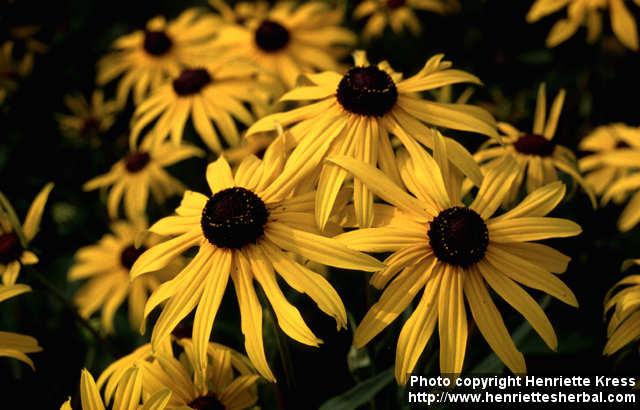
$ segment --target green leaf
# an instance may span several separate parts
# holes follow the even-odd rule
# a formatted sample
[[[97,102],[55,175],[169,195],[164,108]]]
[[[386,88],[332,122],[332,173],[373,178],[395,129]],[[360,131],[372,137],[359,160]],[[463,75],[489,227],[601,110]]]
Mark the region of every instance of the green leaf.
[[[358,384],[353,388],[338,396],[331,398],[320,406],[319,410],[350,410],[355,409],[369,401],[381,390],[394,380],[393,369],[390,368]]]

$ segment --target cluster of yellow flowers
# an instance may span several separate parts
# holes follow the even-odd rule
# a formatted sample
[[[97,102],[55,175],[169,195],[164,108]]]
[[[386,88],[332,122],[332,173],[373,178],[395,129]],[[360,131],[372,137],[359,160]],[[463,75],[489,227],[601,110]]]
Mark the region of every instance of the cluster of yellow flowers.
[[[436,54],[417,72],[405,77],[385,61],[370,63],[365,52],[353,50],[358,36],[342,27],[343,9],[324,2],[241,2],[232,7],[219,0],[212,0],[210,9],[188,9],[171,21],[156,16],[143,29],[116,39],[110,52],[98,62],[97,86],[115,86],[114,100],[105,100],[103,90],[96,90],[90,101],[76,95],[65,100],[73,114],[59,117],[64,134],[98,137],[133,103],[128,153],[107,172],[88,181],[83,189],[108,191],[106,206],[112,229],[98,243],[79,249],[67,279],[85,281],[73,299],[84,318],[101,311],[101,331],[114,332],[113,317],[126,298],[130,325],[144,332],[147,318],[157,308],[162,309],[151,330],[151,342],[109,366],[96,382],[85,369],[80,380],[82,409],[101,409],[113,401],[113,409],[215,408],[244,409],[257,403],[257,380],[276,381],[263,344],[263,307],[256,293],[256,283],[261,287],[283,333],[309,347],[322,343],[280,288],[281,283],[309,296],[341,328],[347,328],[347,311],[324,266],[373,273],[369,283],[383,292],[355,329],[354,346],[363,348],[417,300],[397,339],[395,379],[404,385],[438,326],[440,372],[455,375],[463,370],[471,320],[501,361],[514,373],[526,373],[525,359],[513,340],[491,295],[499,296],[523,316],[552,350],[557,350],[557,336],[543,309],[522,286],[541,291],[577,308],[577,298],[557,275],[566,271],[570,257],[538,241],[579,235],[582,228],[572,221],[548,216],[566,195],[562,178],[583,189],[593,204],[630,200],[618,223],[623,232],[640,222],[640,129],[618,124],[600,127],[582,141],[580,148],[593,153],[577,161],[573,151],[554,142],[566,92],[559,91],[548,110],[545,85],[540,85],[532,129],[523,131],[496,120],[488,111],[463,99],[453,102],[431,99],[431,92],[448,93],[455,84],[482,85],[481,80]],[[8,201],[1,196],[0,231],[0,301],[30,291],[28,286],[16,283],[21,266],[38,262],[27,246],[36,233],[52,185],[45,186],[20,225]],[[561,43],[586,21],[590,40],[600,33],[600,11],[610,5],[613,31],[628,48],[638,48],[635,26],[621,0],[537,0],[526,19],[532,21],[568,5],[570,17],[553,28],[548,45]],[[420,30],[414,9],[448,13],[459,9],[458,1],[421,0],[391,1],[366,0],[355,9],[354,18],[369,18],[362,35],[366,40],[380,34],[388,23],[394,32]],[[638,274],[622,280],[623,291],[607,297],[606,310],[614,308],[605,354],[611,354],[640,335]],[[247,356],[210,341],[221,300],[230,281],[237,297]],[[192,192],[166,170],[169,166],[191,158],[213,158],[203,173],[210,192]],[[26,355],[41,349],[32,337],[0,332],[0,354],[32,363]],[[183,195],[176,212],[148,225],[149,195],[157,205],[176,195]],[[473,155],[453,137],[451,131],[471,133],[488,138]],[[195,310],[189,337],[176,337],[173,331]],[[186,144],[190,124],[202,143]],[[340,62],[352,50],[353,65],[343,66]]]

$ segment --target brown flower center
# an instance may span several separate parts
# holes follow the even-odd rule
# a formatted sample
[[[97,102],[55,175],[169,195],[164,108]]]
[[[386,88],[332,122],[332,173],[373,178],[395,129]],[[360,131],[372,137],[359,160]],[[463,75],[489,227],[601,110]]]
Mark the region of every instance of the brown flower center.
[[[202,90],[207,85],[212,82],[212,77],[206,69],[200,68],[195,69],[187,69],[183,70],[179,77],[173,80],[172,84],[174,90],[178,95],[183,96],[195,94]]]
[[[191,401],[188,406],[195,410],[224,410],[225,407],[215,395],[211,393],[204,396],[201,396]]]
[[[355,67],[350,69],[343,77],[338,85],[337,94],[337,99],[344,109],[355,114],[381,117],[391,110],[397,101],[398,94],[396,86],[389,74],[375,66],[370,66],[366,67]]]
[[[150,161],[151,157],[147,152],[143,151],[140,151],[131,153],[126,156],[124,161],[126,170],[130,173],[135,173],[139,172],[145,168]]]
[[[96,118],[92,116],[85,118],[82,125],[81,134],[87,137],[93,137],[98,135],[100,130],[100,121]]]
[[[23,248],[19,238],[16,233],[12,232],[8,232],[0,235],[0,264],[7,264],[10,262],[18,260],[22,254]]]
[[[278,51],[286,47],[290,40],[290,32],[283,26],[281,24],[271,20],[265,19],[255,31],[255,44],[263,51],[269,53]]]
[[[404,0],[387,0],[386,3],[387,7],[390,9],[396,9],[405,5],[406,1]]]
[[[122,266],[128,270],[130,270],[134,264],[141,254],[145,252],[148,249],[142,245],[140,248],[136,248],[132,243],[123,249],[120,255],[120,262]]]
[[[160,56],[166,54],[173,47],[173,42],[169,36],[163,31],[156,31],[146,30],[144,40],[143,46],[146,52],[154,56]]]
[[[428,233],[430,246],[438,260],[456,266],[467,267],[479,261],[484,257],[489,241],[488,229],[483,219],[472,209],[465,207],[453,207],[440,212],[431,222]]]
[[[255,243],[264,233],[264,228],[269,214],[266,206],[262,200],[253,192],[244,188],[235,187],[219,191],[209,199],[204,208],[201,221],[203,233],[210,243],[218,247],[238,249],[250,243]]]
[[[514,148],[519,152],[523,154],[544,157],[552,155],[555,149],[555,143],[554,143],[543,136],[538,134],[525,134],[520,136],[514,144]]]
[[[630,148],[630,146],[626,141],[622,140],[618,140],[615,147],[618,149],[629,148]]]

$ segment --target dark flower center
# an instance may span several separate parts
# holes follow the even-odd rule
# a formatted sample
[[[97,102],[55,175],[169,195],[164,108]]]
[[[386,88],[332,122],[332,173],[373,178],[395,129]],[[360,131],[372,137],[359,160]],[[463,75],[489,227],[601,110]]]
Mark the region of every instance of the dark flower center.
[[[195,410],[224,410],[225,407],[214,394],[211,393],[204,396],[199,397],[191,401],[188,406]]]
[[[152,55],[156,56],[160,56],[165,54],[172,48],[173,42],[164,31],[145,31],[145,35],[143,47],[144,47],[145,51]]]
[[[183,70],[179,77],[172,81],[173,87],[176,94],[183,96],[197,93],[208,84],[212,82],[211,76],[207,70],[202,68],[195,69],[187,69]]]
[[[290,42],[290,35],[288,30],[283,25],[271,20],[264,20],[260,25],[255,32],[255,42],[260,49],[266,52],[275,52],[284,48]]]
[[[618,149],[626,148],[630,148],[630,146],[627,142],[623,140],[618,140],[615,147]]]
[[[518,138],[518,139],[514,144],[515,149],[519,152],[523,154],[545,157],[552,155],[555,148],[555,143],[554,143],[543,136],[538,134],[524,134]]]
[[[100,121],[96,118],[91,116],[84,119],[81,132],[82,136],[89,136],[93,137],[98,135],[100,128]]]
[[[337,99],[344,109],[355,114],[370,116],[382,116],[392,109],[396,102],[398,95],[396,86],[389,74],[375,66],[369,66],[367,67],[355,67],[350,69],[344,76],[338,85],[337,94]]]
[[[264,229],[268,216],[268,211],[263,201],[254,192],[238,187],[233,187],[218,192],[209,199],[204,208],[201,221],[203,233],[210,243],[218,247],[238,249],[250,243],[255,243],[264,233]]]
[[[386,3],[387,7],[390,9],[395,9],[404,6],[406,2],[405,0],[387,0]]]
[[[435,255],[441,262],[463,267],[467,267],[481,260],[485,254],[489,240],[488,230],[484,221],[476,212],[466,207],[453,207],[440,212],[436,218],[431,221],[428,233],[429,241]]]
[[[19,238],[16,233],[12,232],[0,234],[0,264],[7,264],[10,262],[18,260],[22,254],[23,248]]]
[[[130,173],[135,173],[139,172],[145,168],[150,161],[151,157],[147,152],[139,151],[128,154],[125,158],[125,166],[126,170]]]
[[[122,251],[120,255],[120,262],[122,266],[128,270],[130,270],[140,255],[148,249],[142,245],[140,248],[136,248],[133,244],[126,246]]]

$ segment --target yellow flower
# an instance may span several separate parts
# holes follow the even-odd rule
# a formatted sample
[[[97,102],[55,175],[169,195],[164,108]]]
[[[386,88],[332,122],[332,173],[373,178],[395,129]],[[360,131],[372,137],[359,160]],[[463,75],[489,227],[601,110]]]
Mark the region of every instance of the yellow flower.
[[[64,98],[66,107],[71,111],[71,115],[58,115],[57,119],[62,133],[70,138],[79,139],[96,143],[99,141],[96,139],[109,129],[115,120],[115,115],[118,109],[114,101],[105,101],[103,90],[95,90],[92,95],[90,102],[82,95],[68,95]]]
[[[358,4],[353,13],[353,17],[358,20],[368,18],[367,22],[362,32],[365,41],[382,35],[388,24],[396,35],[401,34],[406,27],[414,36],[419,34],[421,30],[420,22],[414,10],[423,10],[441,14],[459,11],[460,5],[457,0],[365,0]]]
[[[199,248],[196,256],[175,278],[162,284],[150,298],[145,309],[145,317],[163,301],[167,301],[153,329],[151,340],[154,347],[161,344],[184,317],[195,309],[193,336],[196,373],[207,374],[206,349],[216,315],[230,276],[234,284],[240,308],[242,330],[248,355],[259,372],[273,382],[274,377],[267,363],[262,338],[262,309],[253,285],[254,279],[260,284],[273,308],[281,328],[290,337],[306,345],[317,346],[321,342],[306,325],[298,310],[287,301],[278,284],[276,273],[295,290],[307,294],[323,312],[335,318],[339,328],[346,326],[346,313],[340,297],[325,278],[294,260],[294,254],[329,266],[368,271],[379,270],[382,265],[374,258],[352,250],[332,239],[322,236],[313,223],[313,191],[296,196],[283,192],[274,180],[282,173],[285,160],[282,134],[267,150],[262,161],[251,155],[241,162],[234,175],[223,156],[208,166],[206,176],[211,195],[187,191],[175,215],[160,220],[150,228],[151,232],[176,237],[153,247],[140,256],[131,270],[132,278],[161,268],[178,255],[194,247]]]
[[[37,340],[29,336],[8,332],[0,331],[0,356],[7,357],[11,357],[19,360],[27,364],[35,371],[34,362],[25,354],[39,352],[43,350],[38,344]],[[24,293],[30,292],[32,288],[23,284],[16,284],[6,285],[0,285],[0,302],[1,302]]]
[[[49,194],[53,188],[53,183],[49,183],[41,190],[32,203],[28,211],[23,224],[20,223],[13,208],[6,198],[0,192],[0,272],[3,284],[7,285],[11,285],[15,284],[21,269],[21,265],[29,265],[36,264],[38,260],[37,256],[32,252],[28,250],[28,246],[37,234],[42,216]]]
[[[355,65],[344,76],[332,71],[306,75],[314,85],[298,87],[283,96],[282,100],[320,100],[309,105],[289,111],[268,116],[255,123],[248,131],[248,135],[272,130],[280,124],[286,126],[295,124],[290,130],[296,146],[287,162],[287,166],[276,182],[285,190],[295,183],[294,175],[313,173],[321,165],[315,208],[317,224],[322,228],[331,213],[336,196],[347,175],[345,171],[332,164],[320,164],[325,155],[347,155],[377,166],[395,182],[400,183],[393,150],[390,141],[390,135],[396,136],[412,155],[421,149],[417,141],[431,148],[433,141],[433,126],[480,133],[498,139],[494,120],[488,112],[471,105],[434,102],[422,98],[418,93],[457,83],[480,83],[479,78],[460,70],[450,69],[452,63],[442,60],[444,55],[437,55],[429,59],[422,70],[406,79],[392,70],[387,62],[371,66],[364,52],[355,52]],[[478,185],[483,176],[476,163],[463,146],[451,139],[447,139],[448,151],[454,164]],[[357,218],[360,226],[370,226],[373,216],[373,202],[370,190],[356,177],[353,198]]]
[[[609,291],[605,297],[605,314],[613,310],[607,330],[608,340],[603,353],[608,356],[612,355],[628,344],[636,340],[640,337],[640,275],[634,274],[626,277],[615,284]],[[625,262],[622,269],[626,270],[631,266],[640,264],[640,259],[636,259]],[[613,293],[617,291],[615,295]]]
[[[606,204],[612,199],[618,203],[628,200],[627,205],[618,218],[618,229],[624,233],[637,225],[640,220],[640,172],[640,145],[637,140],[640,135],[640,129],[619,124],[615,124],[603,129],[597,129],[593,135],[602,146],[602,150],[597,154],[586,157],[582,160],[581,165],[588,169],[599,168],[587,177],[600,177],[596,182],[602,185],[602,203]],[[610,149],[605,149],[606,145]]]
[[[145,30],[139,30],[119,38],[112,45],[113,50],[98,62],[97,71],[97,83],[102,86],[121,76],[117,88],[116,100],[119,108],[126,104],[129,93],[133,91],[134,104],[138,105],[150,92],[166,82],[169,77],[178,75],[182,68],[199,62],[203,57],[207,42],[211,40],[217,29],[216,19],[195,9],[188,9],[174,20],[167,23],[164,17],[155,17],[147,23]]]
[[[587,29],[587,41],[591,43],[595,42],[602,32],[602,11],[609,8],[611,16],[611,26],[615,35],[622,44],[632,50],[638,50],[638,37],[636,24],[634,18],[625,5],[623,0],[536,0],[526,16],[527,22],[532,23],[546,16],[567,7],[567,18],[558,21],[552,28],[546,40],[547,47],[554,47],[572,37],[581,25],[585,25]],[[640,5],[640,0],[634,0],[635,5]]]
[[[68,273],[68,280],[73,281],[83,279],[89,279],[75,294],[74,301],[83,317],[89,317],[98,310],[102,309],[101,326],[108,334],[113,332],[113,316],[124,300],[128,299],[129,324],[135,329],[139,329],[142,323],[144,307],[151,292],[157,288],[161,281],[170,279],[177,270],[175,266],[171,269],[140,276],[135,281],[130,281],[129,272],[137,258],[146,250],[161,240],[155,235],[143,235],[147,228],[146,222],[117,221],[112,224],[112,233],[104,235],[97,244],[81,248],[75,255],[76,261]],[[135,246],[136,238],[144,236],[139,246]]]
[[[575,156],[571,150],[554,142],[553,140],[564,101],[566,91],[560,90],[553,102],[547,119],[546,116],[546,100],[545,85],[541,83],[538,93],[533,129],[530,133],[520,131],[508,123],[498,123],[498,129],[505,134],[502,145],[493,141],[489,141],[480,148],[473,157],[479,162],[485,174],[498,165],[505,156],[513,156],[518,164],[517,171],[517,177],[504,199],[504,205],[509,206],[516,201],[523,185],[527,188],[525,192],[530,193],[544,185],[559,180],[558,171],[566,174],[580,184],[588,195],[594,207],[596,206],[595,197],[591,189],[581,176]]]
[[[264,99],[263,93],[255,79],[256,68],[248,64],[220,60],[205,67],[184,69],[169,82],[160,87],[137,107],[132,122],[131,144],[133,147],[141,131],[157,117],[156,122],[151,135],[155,141],[161,140],[170,135],[174,145],[181,142],[186,122],[190,117],[196,131],[211,150],[217,153],[223,151],[219,136],[219,132],[229,146],[238,146],[240,138],[234,119],[247,126],[253,123],[255,117],[243,104],[252,102],[257,99]],[[211,126],[212,120],[217,127]]]
[[[171,391],[167,389],[160,390],[155,394],[144,400],[144,406],[141,406],[143,397],[143,381],[142,370],[136,367],[131,367],[125,373],[118,384],[112,409],[117,410],[145,409],[164,410],[172,395]],[[84,368],[81,373],[80,388],[81,410],[105,410],[106,407],[94,380],[91,374]],[[72,410],[70,397],[60,408],[60,410]]]
[[[32,61],[26,58],[19,61],[14,58],[13,51],[14,43],[11,41],[5,41],[0,47],[0,105],[13,92],[15,91],[18,85],[18,80],[31,72]]]
[[[206,359],[209,363],[207,375],[200,380],[198,373],[194,371],[195,365],[194,347],[189,339],[183,339],[178,343],[184,348],[184,353],[176,360],[171,350],[156,354],[153,361],[142,361],[137,363],[143,372],[143,383],[142,388],[145,395],[168,389],[173,393],[167,405],[171,409],[214,409],[241,410],[249,408],[255,405],[258,399],[256,382],[260,379],[244,356],[224,346],[212,343],[207,344]]]
[[[88,191],[111,186],[107,201],[108,214],[111,219],[116,219],[118,215],[119,204],[124,197],[124,209],[128,219],[135,220],[145,215],[149,194],[150,192],[156,203],[163,203],[167,197],[184,192],[184,186],[176,179],[169,175],[165,168],[182,160],[196,156],[200,157],[204,155],[202,151],[192,146],[184,144],[179,146],[169,143],[152,144],[152,138],[146,138],[139,149],[128,154],[114,165],[108,173],[96,177],[85,183],[83,190]]]
[[[602,195],[616,181],[627,176],[633,168],[616,162],[614,158],[609,158],[609,154],[625,153],[628,148],[640,149],[640,128],[618,123],[598,127],[580,141],[579,147],[581,151],[592,152],[579,160],[579,168],[585,175],[585,181],[593,190],[595,194]],[[624,201],[627,197],[626,192],[613,196],[616,203]]]
[[[385,288],[379,300],[369,311],[356,329],[353,343],[357,347],[363,347],[402,313],[419,292],[423,291],[419,304],[405,323],[399,336],[396,354],[395,377],[403,385],[419,359],[437,324],[440,343],[440,369],[443,374],[459,374],[463,368],[468,332],[465,298],[474,321],[480,332],[497,355],[513,373],[522,373],[526,371],[524,358],[514,344],[498,310],[492,300],[487,286],[523,315],[551,349],[557,349],[557,339],[552,326],[541,307],[519,284],[545,292],[570,305],[578,306],[572,291],[553,274],[565,271],[570,258],[545,245],[531,242],[536,240],[573,236],[581,233],[581,228],[569,220],[545,217],[561,200],[565,192],[564,184],[556,182],[534,191],[512,210],[493,218],[516,175],[517,167],[513,159],[505,158],[485,176],[474,201],[466,207],[460,199],[460,176],[447,160],[446,145],[439,135],[434,141],[434,159],[425,153],[418,158],[400,155],[400,164],[402,179],[410,194],[372,166],[345,156],[330,157],[329,160],[345,168],[366,183],[375,194],[398,209],[388,225],[358,230],[338,235],[336,239],[353,249],[368,252],[393,252],[384,262],[388,266],[371,277],[371,283],[378,288]]]
[[[223,26],[211,46],[221,51],[225,57],[239,57],[253,62],[269,74],[278,78],[284,85],[287,90],[293,88],[300,74],[321,70],[333,70],[338,68],[338,60],[344,55],[345,47],[351,46],[356,42],[355,34],[339,26],[343,18],[342,7],[334,7],[322,1],[309,1],[298,6],[292,1],[280,1],[271,8],[266,16],[255,16],[240,24]]]

